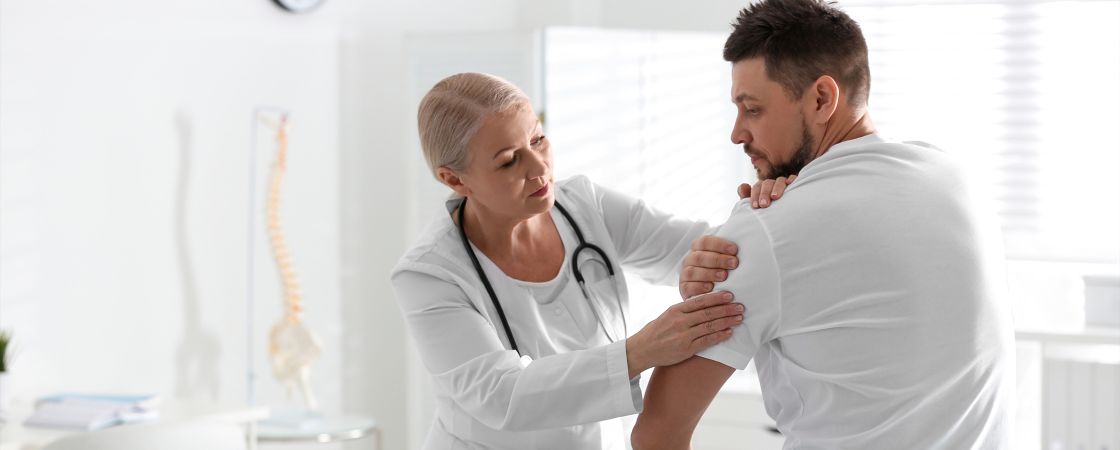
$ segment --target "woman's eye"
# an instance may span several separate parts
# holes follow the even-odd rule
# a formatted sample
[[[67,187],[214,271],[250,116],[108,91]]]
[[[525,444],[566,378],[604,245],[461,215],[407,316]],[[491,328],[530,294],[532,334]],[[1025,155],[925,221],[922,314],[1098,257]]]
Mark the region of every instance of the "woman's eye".
[[[518,159],[516,155],[515,156],[505,163],[500,166],[502,168],[507,168],[512,167],[517,160]]]
[[[530,144],[534,147],[536,147],[540,145],[544,140],[545,139],[545,135],[541,135],[531,140]]]

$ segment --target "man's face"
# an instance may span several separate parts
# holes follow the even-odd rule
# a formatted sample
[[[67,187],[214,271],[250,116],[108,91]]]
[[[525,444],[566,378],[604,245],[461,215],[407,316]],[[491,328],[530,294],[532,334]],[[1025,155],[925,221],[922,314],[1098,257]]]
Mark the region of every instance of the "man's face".
[[[731,136],[732,143],[743,145],[744,151],[751,159],[760,180],[769,179],[796,174],[813,159],[813,141],[807,125],[801,100],[791,100],[782,86],[767,76],[764,59],[760,57],[738,61],[732,65],[732,87],[731,96],[738,112]]]

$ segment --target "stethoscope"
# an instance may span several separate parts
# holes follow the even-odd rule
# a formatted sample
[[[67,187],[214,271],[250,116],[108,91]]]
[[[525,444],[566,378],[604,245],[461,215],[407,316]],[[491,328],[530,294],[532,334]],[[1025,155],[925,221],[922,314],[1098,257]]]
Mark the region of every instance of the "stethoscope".
[[[610,332],[596,302],[592,301],[591,294],[585,284],[585,280],[578,264],[578,257],[583,250],[590,250],[600,256],[608,272],[608,276],[613,286],[615,275],[611,260],[601,248],[593,244],[586,242],[580,228],[565,208],[558,202],[553,203],[565,218],[578,238],[579,244],[574,251],[571,258],[571,269],[585,299],[588,303],[600,324],[604,332],[612,342],[616,342],[619,338]],[[498,299],[494,290],[467,238],[464,226],[464,212],[467,199],[465,197],[459,206],[458,215],[458,229],[465,249],[470,258],[475,269],[495,307],[512,350],[521,355],[501,304]],[[623,338],[627,335],[628,329],[620,298],[616,294],[616,299],[623,324]]]

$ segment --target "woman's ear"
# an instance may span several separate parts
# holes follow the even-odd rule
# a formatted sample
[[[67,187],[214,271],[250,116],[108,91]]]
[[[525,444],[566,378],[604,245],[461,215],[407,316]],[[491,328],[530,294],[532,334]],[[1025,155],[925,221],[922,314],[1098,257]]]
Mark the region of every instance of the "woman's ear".
[[[806,93],[810,96],[812,110],[808,114],[816,124],[826,124],[831,119],[838,107],[839,103],[840,90],[836,81],[831,76],[825,75],[821,75],[809,88]]]
[[[470,190],[464,182],[461,176],[453,170],[445,166],[439,166],[436,171],[436,175],[439,180],[453,190],[460,196],[464,197],[468,197],[470,193]]]

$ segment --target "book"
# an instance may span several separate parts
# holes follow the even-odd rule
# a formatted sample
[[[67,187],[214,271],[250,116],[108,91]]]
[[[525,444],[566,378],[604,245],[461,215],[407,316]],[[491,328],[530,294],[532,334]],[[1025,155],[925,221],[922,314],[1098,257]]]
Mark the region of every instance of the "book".
[[[154,394],[103,394],[81,393],[58,393],[41,397],[36,400],[36,406],[46,403],[67,401],[72,402],[90,402],[133,406],[143,408],[153,408],[158,404],[159,396]]]
[[[156,407],[157,397],[153,395],[138,395],[66,394],[57,394],[40,398],[36,402],[36,409],[24,423],[26,426],[56,428],[90,431],[121,424],[143,422],[157,419],[159,415]]]

